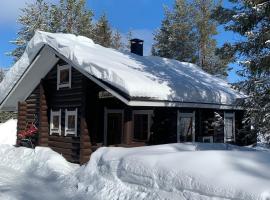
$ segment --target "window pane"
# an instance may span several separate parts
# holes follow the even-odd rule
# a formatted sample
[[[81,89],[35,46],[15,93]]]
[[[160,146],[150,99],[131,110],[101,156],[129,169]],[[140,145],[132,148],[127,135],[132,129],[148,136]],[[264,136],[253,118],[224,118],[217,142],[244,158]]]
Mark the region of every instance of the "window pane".
[[[192,117],[181,117],[180,120],[180,141],[183,142],[192,142]]]
[[[233,137],[233,118],[226,118],[225,121],[225,130],[226,138],[228,139],[232,139]]]
[[[73,115],[69,115],[68,118],[68,130],[75,130],[75,116]]]
[[[64,70],[60,70],[60,84],[65,84],[69,83],[69,69],[62,69]]]
[[[134,117],[134,139],[141,140],[147,140],[148,138],[148,115],[146,114],[135,114]]]
[[[53,125],[52,128],[54,129],[58,129],[59,127],[59,116],[53,116],[53,120],[52,118]]]

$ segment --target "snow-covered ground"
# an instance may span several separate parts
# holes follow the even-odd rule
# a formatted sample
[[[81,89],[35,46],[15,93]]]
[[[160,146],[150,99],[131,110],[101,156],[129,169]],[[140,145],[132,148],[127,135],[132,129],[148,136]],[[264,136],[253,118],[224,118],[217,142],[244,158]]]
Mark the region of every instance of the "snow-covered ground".
[[[185,144],[173,144],[132,148],[103,147],[99,149],[91,156],[91,160],[85,165],[81,166],[69,163],[62,156],[48,148],[39,147],[35,149],[17,148],[10,145],[0,145],[0,199],[11,200],[59,200],[63,199],[68,200],[74,199],[85,200],[131,200],[135,199],[160,200],[168,199],[179,200],[206,200],[215,199],[270,200],[270,152],[223,144],[211,144],[187,143]],[[0,135],[5,133],[0,131]]]
[[[16,143],[16,141],[17,121],[16,119],[11,119],[4,123],[0,123],[0,144],[6,144],[15,145]]]

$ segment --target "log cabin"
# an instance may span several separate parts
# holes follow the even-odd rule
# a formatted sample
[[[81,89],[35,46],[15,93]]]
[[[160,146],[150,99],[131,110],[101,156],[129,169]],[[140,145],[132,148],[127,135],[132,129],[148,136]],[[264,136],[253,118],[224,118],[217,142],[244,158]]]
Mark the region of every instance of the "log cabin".
[[[243,128],[242,122],[244,111],[238,104],[246,97],[232,89],[227,82],[205,72],[194,64],[181,62],[175,60],[150,56],[143,56],[143,41],[138,39],[131,40],[131,52],[119,51],[98,45],[88,38],[68,34],[37,31],[29,43],[22,57],[9,71],[0,86],[0,109],[7,111],[18,111],[18,132],[25,130],[34,123],[38,130],[36,135],[33,139],[35,146],[46,146],[62,154],[68,161],[82,164],[88,161],[92,152],[102,146],[134,147],[147,145],[183,142],[237,143],[238,132]]]

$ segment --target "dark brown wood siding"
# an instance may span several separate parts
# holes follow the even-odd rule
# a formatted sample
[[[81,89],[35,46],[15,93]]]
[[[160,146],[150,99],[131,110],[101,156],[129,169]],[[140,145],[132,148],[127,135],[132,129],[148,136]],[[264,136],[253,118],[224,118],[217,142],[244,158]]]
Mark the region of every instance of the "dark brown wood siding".
[[[39,127],[39,112],[40,102],[40,98],[39,93],[40,95],[40,89],[38,85],[34,90],[27,98],[25,101],[21,102],[18,103],[18,120],[17,133],[19,133],[21,131],[25,131],[30,128],[30,126],[33,122],[38,129]],[[38,134],[36,134],[35,137],[33,137],[32,141],[34,145],[38,145]]]
[[[82,112],[82,107],[84,94],[83,87],[83,75],[74,68],[71,69],[71,88],[59,88],[57,91],[57,65],[62,65],[67,64],[62,61],[60,61],[46,76],[43,80],[44,93],[43,106],[44,106],[43,115],[42,114],[44,125],[43,123],[44,135],[46,131],[48,135],[48,142],[44,137],[44,141],[41,141],[41,145],[46,145],[46,143],[54,150],[60,153],[68,160],[72,162],[79,163],[80,159],[81,125],[82,125],[81,120],[83,115]],[[69,110],[73,110],[77,109],[77,137],[72,135],[64,136],[65,132],[65,109]],[[57,111],[61,109],[61,135],[53,134],[55,135],[49,135],[49,130],[50,114],[51,110]]]

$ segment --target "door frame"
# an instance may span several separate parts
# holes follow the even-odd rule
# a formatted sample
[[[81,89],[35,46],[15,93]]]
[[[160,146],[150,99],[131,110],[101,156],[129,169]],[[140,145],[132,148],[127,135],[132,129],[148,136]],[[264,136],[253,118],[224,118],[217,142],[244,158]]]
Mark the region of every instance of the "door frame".
[[[177,113],[177,141],[178,143],[182,142],[180,140],[180,131],[179,133],[180,129],[180,117],[192,117],[192,142],[195,142],[195,111],[191,112],[182,112],[178,110]]]
[[[122,125],[121,132],[121,141],[122,143],[123,136],[124,120],[124,109],[109,109],[106,107],[104,107],[104,146],[107,146],[107,132],[108,126],[107,128],[108,124],[108,114],[122,114],[121,125]]]

